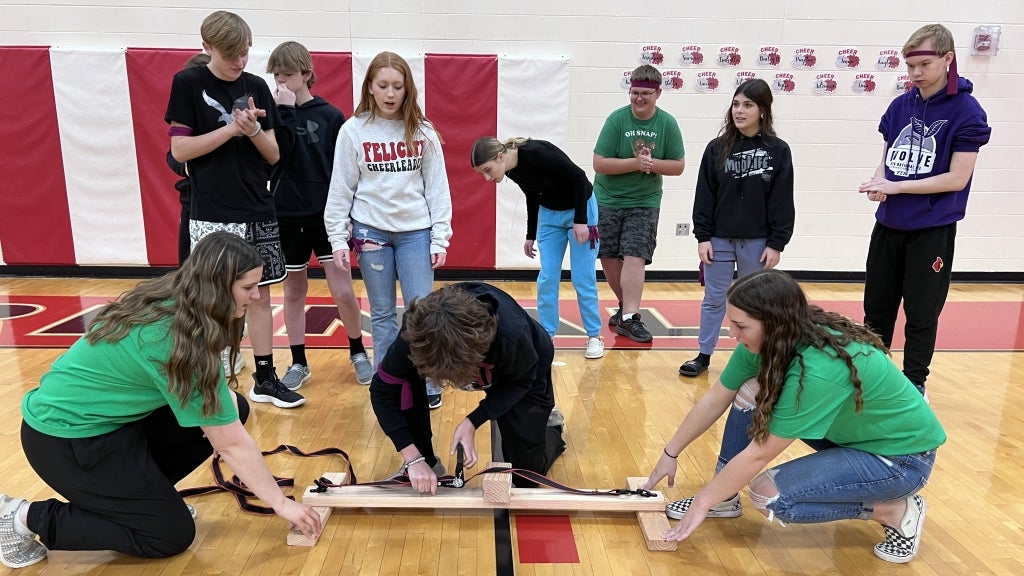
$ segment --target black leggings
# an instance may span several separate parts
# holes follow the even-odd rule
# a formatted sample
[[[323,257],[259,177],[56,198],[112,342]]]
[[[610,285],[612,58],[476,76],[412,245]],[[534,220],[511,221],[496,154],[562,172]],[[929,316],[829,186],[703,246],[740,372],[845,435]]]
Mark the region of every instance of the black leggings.
[[[31,503],[27,519],[28,528],[39,535],[41,542],[50,550],[112,550],[139,557],[156,558],[173,556],[187,549],[195,538],[194,521],[174,485],[210,457],[213,449],[200,427],[181,427],[167,406],[142,419],[100,436],[74,439],[59,438],[38,432],[23,422],[21,429],[22,446],[29,462],[40,478],[68,501],[52,499]],[[241,421],[245,422],[249,413],[247,401],[235,392]]]
[[[545,475],[557,457],[564,452],[566,445],[562,437],[562,426],[548,427],[547,422],[552,408],[538,405],[524,400],[517,404],[507,413],[496,420],[501,436],[501,447],[503,459],[515,468],[527,469]],[[411,409],[403,411],[409,429],[413,436],[415,445],[428,464],[433,465],[437,460],[431,441],[432,435],[429,412],[427,406],[416,404]],[[536,483],[517,477],[513,477],[513,484],[518,487],[535,487]]]

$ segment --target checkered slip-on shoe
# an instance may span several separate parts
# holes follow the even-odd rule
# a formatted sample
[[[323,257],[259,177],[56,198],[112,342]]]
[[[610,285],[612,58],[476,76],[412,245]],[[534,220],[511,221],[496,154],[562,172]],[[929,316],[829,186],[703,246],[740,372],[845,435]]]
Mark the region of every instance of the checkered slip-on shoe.
[[[913,495],[906,498],[907,509],[898,527],[883,526],[886,538],[884,542],[875,545],[874,550],[875,555],[885,561],[896,563],[907,563],[915,557],[919,549],[923,524],[927,508],[925,500],[920,495]]]
[[[731,498],[713,506],[708,512],[707,517],[712,518],[734,518],[742,515],[742,507],[739,495],[738,493]],[[694,497],[690,497],[685,499],[674,501],[666,506],[666,515],[670,518],[679,520],[682,519],[692,504]]]

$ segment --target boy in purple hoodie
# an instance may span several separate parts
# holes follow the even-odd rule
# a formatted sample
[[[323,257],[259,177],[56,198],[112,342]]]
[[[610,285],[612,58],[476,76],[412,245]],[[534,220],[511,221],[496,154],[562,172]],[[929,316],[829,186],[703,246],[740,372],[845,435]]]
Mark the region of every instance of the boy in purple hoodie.
[[[859,191],[878,204],[867,257],[864,301],[865,323],[880,335],[886,346],[891,346],[899,305],[902,298],[906,318],[903,372],[923,395],[934,349],[938,323],[950,282],[957,222],[963,218],[979,148],[988,142],[991,133],[986,114],[972,94],[972,82],[957,75],[952,33],[941,24],[930,24],[915,31],[901,50],[914,88],[892,100],[878,127],[885,140],[884,157],[871,179],[860,185]]]

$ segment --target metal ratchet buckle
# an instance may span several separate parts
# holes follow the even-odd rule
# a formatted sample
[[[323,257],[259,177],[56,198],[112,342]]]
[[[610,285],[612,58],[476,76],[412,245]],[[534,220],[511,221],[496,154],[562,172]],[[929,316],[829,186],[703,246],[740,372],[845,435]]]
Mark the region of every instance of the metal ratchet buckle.
[[[438,480],[438,486],[441,487],[461,488],[465,485],[464,472],[464,462],[465,458],[463,445],[462,447],[461,443],[456,445],[456,468],[454,476],[448,480]]]

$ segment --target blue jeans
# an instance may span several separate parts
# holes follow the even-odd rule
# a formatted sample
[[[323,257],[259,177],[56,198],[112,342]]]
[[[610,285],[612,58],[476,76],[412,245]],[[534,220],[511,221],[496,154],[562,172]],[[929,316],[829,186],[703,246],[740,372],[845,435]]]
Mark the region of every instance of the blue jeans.
[[[559,325],[559,287],[565,250],[569,246],[571,281],[576,292],[579,309],[584,328],[589,337],[599,336],[602,327],[598,304],[598,292],[596,282],[596,262],[598,247],[596,241],[592,247],[591,242],[578,243],[573,234],[575,210],[557,211],[539,207],[537,241],[541,265],[537,280],[538,312],[540,323],[549,336],[554,337]],[[595,226],[597,222],[597,208],[596,195],[592,195],[587,204],[588,226]]]
[[[396,280],[400,283],[403,300],[406,305],[416,298],[425,296],[433,290],[433,272],[430,255],[430,229],[407,232],[386,232],[353,220],[353,239],[357,247],[356,255],[370,305],[371,319],[371,331],[374,348],[374,368],[377,368],[398,335]]]
[[[781,464],[765,471],[774,482],[779,492],[778,497],[766,506],[780,521],[788,523],[819,523],[845,519],[870,519],[874,503],[902,498],[920,491],[927,483],[935,461],[936,450],[915,454],[883,457],[859,450],[838,446],[826,440],[804,440],[816,452]],[[727,419],[716,473],[749,444],[748,427],[752,419],[753,412],[732,407]]]
[[[709,355],[713,353],[717,345],[726,311],[726,294],[733,280],[734,270],[738,271],[738,277],[742,278],[763,268],[763,264],[760,260],[766,246],[767,239],[731,239],[712,237],[711,242],[714,257],[712,263],[704,265],[705,294],[701,307],[700,330],[698,339],[699,351]]]

